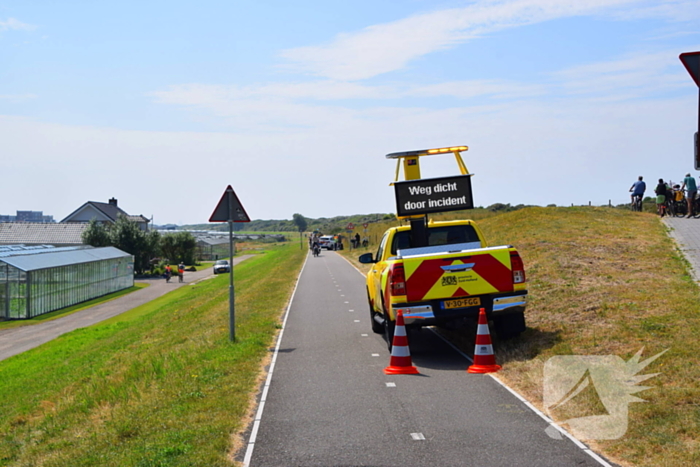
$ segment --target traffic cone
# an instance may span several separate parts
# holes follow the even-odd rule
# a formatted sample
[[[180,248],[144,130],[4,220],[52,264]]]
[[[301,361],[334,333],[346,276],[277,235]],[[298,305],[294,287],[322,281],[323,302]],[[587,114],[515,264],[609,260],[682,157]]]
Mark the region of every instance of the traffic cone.
[[[496,372],[500,370],[501,366],[497,365],[495,359],[486,314],[484,308],[480,308],[476,338],[473,364],[467,369],[468,373],[485,373]]]
[[[402,312],[400,309],[397,314],[390,361],[390,365],[384,369],[385,374],[420,374],[416,367],[412,365],[405,326]]]

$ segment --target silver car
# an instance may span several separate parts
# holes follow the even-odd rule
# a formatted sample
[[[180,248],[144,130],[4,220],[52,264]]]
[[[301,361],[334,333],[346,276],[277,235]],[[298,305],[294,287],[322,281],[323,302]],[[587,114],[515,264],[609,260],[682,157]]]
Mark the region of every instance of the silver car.
[[[230,272],[230,265],[228,261],[226,260],[217,260],[214,265],[213,268],[214,274]]]

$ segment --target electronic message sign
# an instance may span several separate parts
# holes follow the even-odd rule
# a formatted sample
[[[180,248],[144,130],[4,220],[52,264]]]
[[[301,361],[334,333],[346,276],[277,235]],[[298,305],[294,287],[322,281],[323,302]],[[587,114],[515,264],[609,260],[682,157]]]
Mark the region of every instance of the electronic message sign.
[[[406,217],[431,213],[469,209],[473,209],[473,204],[471,182],[471,174],[438,178],[411,180],[394,183],[397,211],[398,217]]]

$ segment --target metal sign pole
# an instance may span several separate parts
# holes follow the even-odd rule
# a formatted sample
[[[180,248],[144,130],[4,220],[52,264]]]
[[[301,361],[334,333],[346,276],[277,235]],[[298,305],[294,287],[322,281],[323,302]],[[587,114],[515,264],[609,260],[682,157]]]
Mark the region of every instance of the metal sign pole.
[[[229,228],[229,254],[230,262],[229,285],[229,317],[230,337],[230,341],[235,341],[235,308],[234,285],[234,279],[233,254],[234,256],[233,247],[233,201],[233,194],[231,191],[228,195],[229,211],[229,218],[228,222]]]
[[[234,285],[234,272],[233,261],[234,257],[233,226],[233,222],[250,222],[250,219],[237,197],[231,185],[229,185],[222,196],[213,213],[209,218],[209,222],[228,222],[229,226],[229,256],[230,260],[229,287],[229,316],[230,340],[235,342],[235,308]]]

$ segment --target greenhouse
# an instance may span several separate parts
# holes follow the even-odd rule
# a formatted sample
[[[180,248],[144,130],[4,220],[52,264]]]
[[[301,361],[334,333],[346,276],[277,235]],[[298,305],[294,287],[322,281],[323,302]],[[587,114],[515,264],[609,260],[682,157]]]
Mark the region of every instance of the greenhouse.
[[[85,246],[73,247],[29,246],[0,246],[0,319],[27,319],[131,287],[134,285],[133,256],[113,247],[94,248]]]

